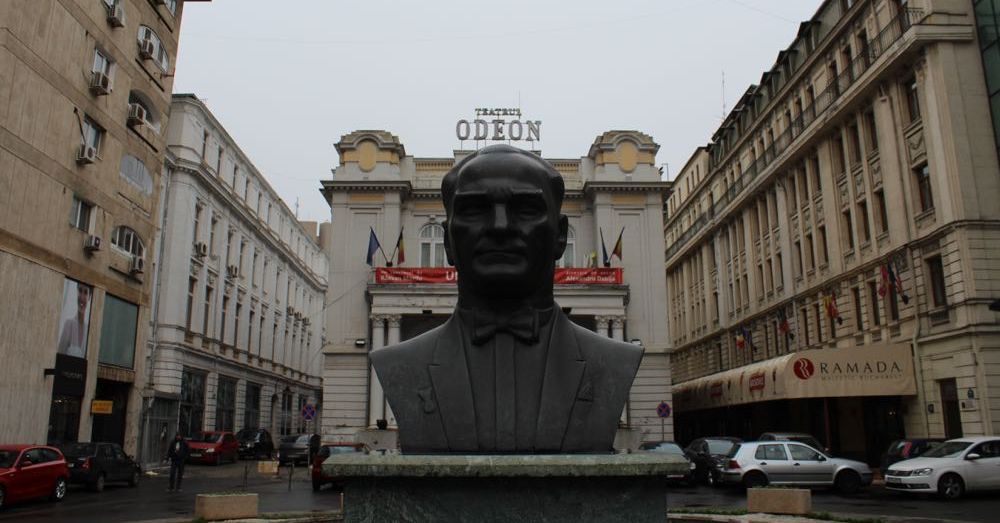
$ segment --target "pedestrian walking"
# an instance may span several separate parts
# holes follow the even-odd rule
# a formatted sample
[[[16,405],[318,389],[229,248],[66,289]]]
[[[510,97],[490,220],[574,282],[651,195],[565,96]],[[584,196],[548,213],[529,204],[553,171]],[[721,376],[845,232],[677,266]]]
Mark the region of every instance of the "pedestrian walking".
[[[180,492],[184,471],[185,464],[189,453],[189,446],[180,433],[177,433],[169,448],[167,458],[170,462],[170,472],[168,492],[176,491]]]

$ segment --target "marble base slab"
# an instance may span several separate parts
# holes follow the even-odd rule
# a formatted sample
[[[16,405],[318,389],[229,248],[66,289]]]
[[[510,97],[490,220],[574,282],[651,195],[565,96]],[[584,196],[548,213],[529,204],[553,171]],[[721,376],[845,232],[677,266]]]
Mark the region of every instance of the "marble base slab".
[[[345,521],[349,523],[394,521],[408,523],[466,521],[485,522],[544,522],[548,523],[617,522],[662,522],[666,520],[666,475],[683,471],[689,466],[682,457],[653,453],[599,455],[453,455],[347,454],[331,456],[323,465],[324,474],[341,478],[344,486]]]

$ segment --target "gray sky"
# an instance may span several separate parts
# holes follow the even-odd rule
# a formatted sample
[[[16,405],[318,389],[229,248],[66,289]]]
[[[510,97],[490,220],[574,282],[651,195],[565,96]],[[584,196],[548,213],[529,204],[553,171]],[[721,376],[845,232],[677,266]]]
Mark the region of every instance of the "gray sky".
[[[661,145],[656,162],[669,165],[671,178],[699,145],[705,144],[721,121],[724,71],[727,108],[775,62],[776,54],[793,40],[800,21],[810,18],[820,0],[592,0],[480,2],[469,0],[396,1],[282,0],[216,0],[185,5],[174,91],[195,94],[202,98],[291,209],[299,197],[301,219],[329,220],[329,208],[318,191],[320,179],[328,179],[339,158],[333,145],[344,133],[359,129],[384,129],[398,135],[410,156],[449,157],[459,146],[454,127],[459,118],[473,119],[475,107],[521,106],[525,119],[542,120],[541,149],[545,157],[577,158],[585,155],[595,137],[608,129],[636,129],[649,134]]]

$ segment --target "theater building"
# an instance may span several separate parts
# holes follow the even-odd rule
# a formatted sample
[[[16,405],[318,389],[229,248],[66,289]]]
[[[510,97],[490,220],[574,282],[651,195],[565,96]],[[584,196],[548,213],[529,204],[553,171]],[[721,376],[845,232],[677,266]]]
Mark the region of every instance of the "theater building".
[[[327,343],[324,350],[323,432],[328,439],[351,440],[359,430],[374,427],[381,418],[395,428],[394,418],[369,367],[368,353],[413,337],[445,322],[457,302],[456,275],[445,259],[443,242],[445,213],[439,187],[444,174],[471,151],[461,150],[446,158],[418,158],[407,155],[401,140],[386,131],[349,132],[336,145],[341,160],[331,179],[322,181],[322,190],[331,207],[333,221],[329,232],[330,284],[327,300]],[[647,135],[633,131],[611,131],[598,136],[583,159],[548,159],[564,177],[567,192],[561,209],[569,218],[569,239],[565,255],[559,261],[555,284],[555,301],[578,324],[607,336],[643,345],[645,354],[621,422],[637,439],[672,439],[672,418],[661,421],[655,410],[660,401],[671,402],[663,259],[663,202],[669,188],[654,163],[658,145]],[[374,231],[386,254],[376,253],[372,267],[365,263],[370,231]],[[609,254],[621,234],[623,254],[604,267],[601,234]]]
[[[319,402],[323,307],[328,271],[327,258],[320,246],[317,224],[300,222],[204,103],[192,94],[174,94],[167,134],[167,160],[162,192],[161,247],[156,253],[155,296],[149,345],[150,392],[143,424],[143,458],[155,463],[176,431],[188,438],[203,430],[237,431],[244,428],[267,428],[274,436],[318,430],[320,422],[302,417],[303,408]]]
[[[1000,296],[1000,174],[991,104],[984,67],[995,69],[996,38],[981,40],[976,27],[995,28],[996,20],[989,8],[974,13],[973,2],[876,0],[872,2],[825,1],[779,54],[776,63],[742,97],[712,137],[710,145],[697,149],[676,180],[665,223],[667,292],[679,441],[712,434],[756,438],[764,431],[810,431],[835,453],[875,463],[893,439],[904,437],[954,437],[1000,433],[1000,315],[989,306]]]
[[[156,246],[158,200],[173,77],[184,0],[84,0],[69,2],[26,0],[0,1],[0,292],[5,298],[0,306],[0,441],[7,443],[62,443],[80,441],[120,442],[128,453],[135,454],[145,379],[145,346],[151,301],[150,253]]]

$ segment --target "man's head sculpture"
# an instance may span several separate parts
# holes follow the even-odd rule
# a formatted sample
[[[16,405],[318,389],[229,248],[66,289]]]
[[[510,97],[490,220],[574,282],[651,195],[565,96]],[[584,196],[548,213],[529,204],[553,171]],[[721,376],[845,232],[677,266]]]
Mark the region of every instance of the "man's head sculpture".
[[[450,263],[455,266],[459,276],[459,301],[462,306],[482,307],[484,299],[492,302],[491,308],[502,307],[505,301],[514,300],[518,306],[525,299],[533,306],[551,307],[554,265],[566,248],[568,221],[560,212],[564,191],[564,181],[559,172],[535,154],[505,145],[494,145],[480,150],[463,159],[443,177],[441,189],[447,216],[445,242],[445,249]]]
[[[442,178],[442,196],[447,213],[445,243],[448,259],[458,271],[458,301],[455,312],[444,325],[397,345],[371,351],[370,358],[398,424],[400,446],[405,453],[523,453],[610,452],[618,422],[642,356],[642,349],[598,334],[573,324],[552,300],[555,264],[566,248],[568,218],[559,212],[564,194],[563,178],[550,164],[534,154],[504,145],[482,148],[461,161]]]

